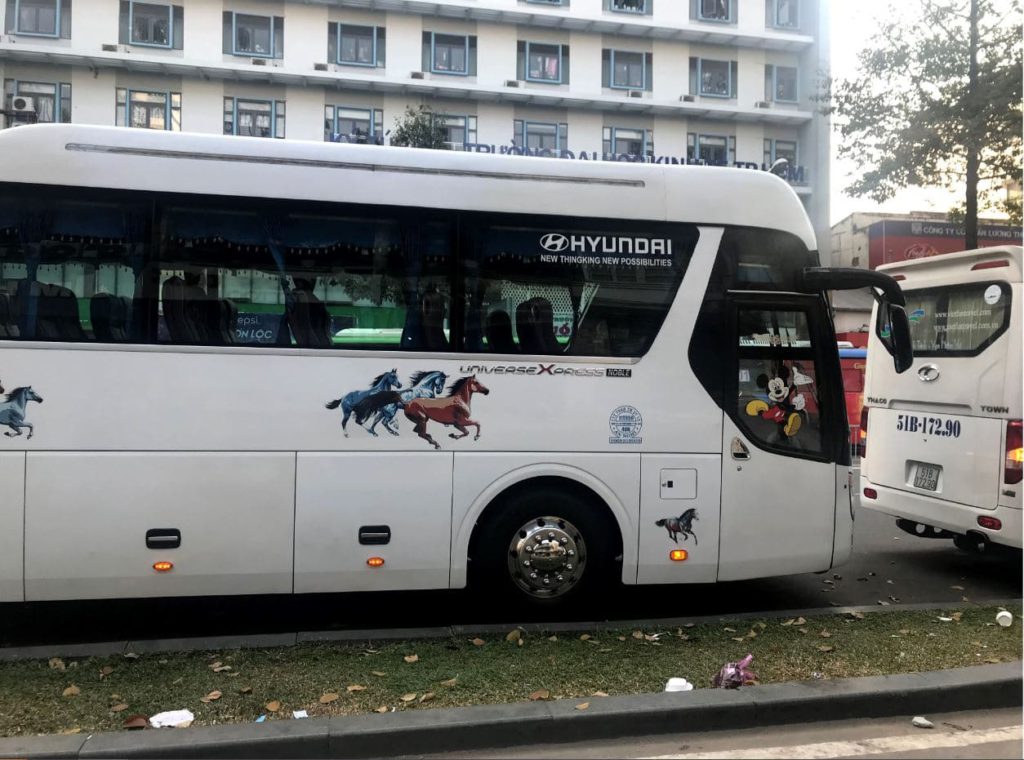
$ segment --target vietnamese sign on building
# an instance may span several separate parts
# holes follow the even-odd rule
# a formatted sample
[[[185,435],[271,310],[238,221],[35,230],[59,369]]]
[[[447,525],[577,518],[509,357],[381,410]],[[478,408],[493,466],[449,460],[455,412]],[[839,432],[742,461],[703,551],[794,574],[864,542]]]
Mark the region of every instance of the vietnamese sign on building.
[[[881,265],[964,250],[964,226],[948,222],[933,221],[883,220],[868,226],[869,246],[869,268],[874,269]],[[1022,236],[1020,228],[997,225],[978,225],[978,247],[987,247],[999,245],[1022,245]]]

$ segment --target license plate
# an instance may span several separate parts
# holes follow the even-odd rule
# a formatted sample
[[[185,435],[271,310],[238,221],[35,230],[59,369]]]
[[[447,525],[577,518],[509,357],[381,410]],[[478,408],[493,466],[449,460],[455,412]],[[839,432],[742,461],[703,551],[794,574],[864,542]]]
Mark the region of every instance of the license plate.
[[[914,482],[914,487],[931,491],[936,491],[938,478],[942,467],[924,464],[919,464],[915,473]]]

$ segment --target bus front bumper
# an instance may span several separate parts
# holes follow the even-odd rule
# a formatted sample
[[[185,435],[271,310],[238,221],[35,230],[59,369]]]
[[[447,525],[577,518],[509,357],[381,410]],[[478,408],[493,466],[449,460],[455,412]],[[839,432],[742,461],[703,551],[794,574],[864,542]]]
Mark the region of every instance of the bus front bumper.
[[[860,506],[892,516],[944,529],[963,536],[969,532],[986,535],[991,542],[1016,548],[1022,548],[1022,528],[1024,524],[1021,510],[998,505],[994,510],[977,508],[953,502],[945,501],[871,483],[866,477],[860,476],[859,500]],[[977,521],[977,517],[993,517],[1001,521],[1001,529],[993,530],[980,526]],[[873,499],[864,495],[864,488],[874,489],[878,496]]]

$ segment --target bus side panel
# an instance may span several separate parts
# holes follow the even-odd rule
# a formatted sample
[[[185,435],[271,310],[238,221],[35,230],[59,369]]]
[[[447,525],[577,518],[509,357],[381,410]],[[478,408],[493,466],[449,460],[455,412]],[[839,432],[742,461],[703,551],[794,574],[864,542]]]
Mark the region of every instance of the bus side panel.
[[[24,600],[23,565],[24,519],[24,492],[25,452],[1,452],[0,457],[0,481],[3,485],[3,497],[0,501],[0,602],[15,602]]]
[[[643,584],[682,583],[713,583],[717,580],[721,494],[721,455],[683,455],[643,454],[641,465],[641,516],[639,532],[639,566],[637,582]],[[670,552],[677,549],[686,550],[686,557],[682,560],[671,560]]]
[[[637,575],[637,530],[639,511],[640,454],[556,454],[539,452],[532,454],[510,453],[456,453],[454,462],[451,549],[451,588],[463,588],[467,581],[467,562],[470,539],[479,516],[495,498],[511,486],[534,478],[555,477],[575,481],[591,489],[610,509],[622,536],[623,546],[623,562],[622,579],[624,583],[635,584]]]
[[[160,453],[29,452],[27,461],[25,565],[27,600],[283,593],[292,592],[292,554],[295,470],[295,453]],[[180,531],[180,547],[147,548],[148,531]],[[169,572],[156,572],[153,563],[168,560],[175,565]]]
[[[295,593],[431,589],[448,588],[453,453],[431,452],[352,453],[299,453],[297,469],[295,554]],[[369,534],[390,533],[387,543],[361,543],[359,531],[364,530],[364,541],[384,539]],[[384,566],[370,567],[366,561],[372,557],[384,558]]]

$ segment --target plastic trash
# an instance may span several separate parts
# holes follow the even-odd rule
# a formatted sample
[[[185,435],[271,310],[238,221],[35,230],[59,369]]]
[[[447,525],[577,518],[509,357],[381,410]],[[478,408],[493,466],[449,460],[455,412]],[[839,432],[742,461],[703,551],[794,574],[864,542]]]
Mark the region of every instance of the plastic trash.
[[[265,714],[261,714],[256,718],[254,722],[257,723],[262,723],[266,721],[267,719],[267,715]]]
[[[169,711],[158,713],[150,718],[150,724],[155,728],[170,727],[188,728],[194,720],[194,714],[185,708],[180,710]]]
[[[927,719],[921,716],[917,716],[912,719],[912,724],[916,727],[925,729],[929,729],[934,728],[934,724]]]
[[[756,675],[748,669],[753,659],[753,655],[749,654],[738,662],[727,662],[714,677],[712,681],[712,687],[728,689],[738,688],[756,681]]]
[[[294,710],[293,713],[293,718],[298,719],[309,718],[307,710]]]
[[[679,692],[692,691],[694,688],[693,684],[684,678],[674,677],[669,679],[664,690],[666,692]]]
[[[1013,619],[1013,615],[1008,611],[1002,610],[996,614],[996,622],[1002,627],[1008,627],[1012,625]]]

